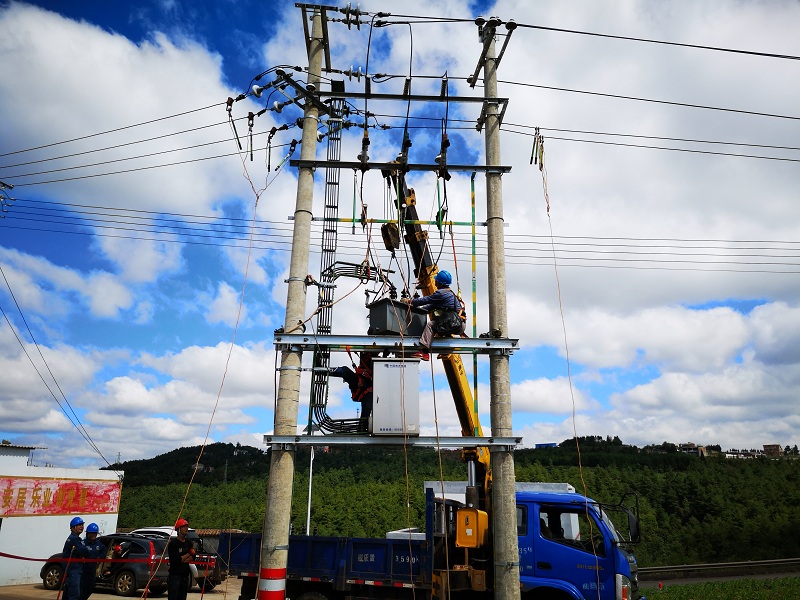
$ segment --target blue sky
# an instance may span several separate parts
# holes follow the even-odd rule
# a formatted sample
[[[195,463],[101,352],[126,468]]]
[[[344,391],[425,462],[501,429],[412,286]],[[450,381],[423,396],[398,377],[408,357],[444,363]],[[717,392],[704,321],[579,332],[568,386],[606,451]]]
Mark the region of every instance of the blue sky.
[[[638,446],[666,441],[741,447],[799,443],[797,399],[800,369],[798,150],[800,83],[797,60],[579,35],[527,27],[538,26],[797,56],[800,6],[788,0],[731,2],[560,1],[432,3],[361,2],[362,11],[392,11],[391,25],[370,30],[329,22],[333,67],[342,70],[369,66],[375,91],[398,92],[411,64],[412,90],[437,92],[446,71],[451,94],[480,95],[465,83],[481,55],[475,25],[469,22],[435,23],[424,17],[464,19],[493,15],[519,23],[499,68],[500,96],[510,98],[502,133],[502,161],[513,168],[503,181],[510,330],[523,347],[511,357],[513,428],[527,446],[582,435],[613,435]],[[276,170],[298,128],[276,133],[269,157],[265,147],[270,127],[293,123],[302,113],[293,105],[254,120],[254,160],[238,152],[223,103],[248,89],[253,78],[278,65],[307,65],[299,12],[293,2],[0,2],[0,115],[0,181],[12,184],[0,225],[0,305],[7,318],[0,328],[0,435],[16,443],[44,446],[36,460],[63,466],[105,463],[73,425],[79,421],[107,460],[146,458],[205,439],[257,445],[272,428],[275,383],[273,330],[282,325],[297,173],[289,166]],[[372,120],[370,155],[375,160],[392,160],[398,151],[408,108],[412,162],[433,162],[446,116],[451,161],[482,164],[484,139],[475,129],[477,106],[369,104]],[[465,221],[470,217],[470,177],[456,173],[446,186],[432,175],[409,176],[425,219],[446,190],[451,219]],[[459,429],[440,364],[434,360],[435,388],[421,375],[422,433],[455,435]],[[455,256],[449,238],[430,233],[441,266],[455,273],[467,300],[470,292],[470,230],[455,228]],[[344,282],[334,316],[334,333],[361,334],[366,326],[363,285]],[[360,263],[370,238],[380,248],[380,233],[340,228],[338,259]],[[379,172],[367,173],[360,198],[374,218],[385,216],[386,194]],[[478,228],[478,331],[488,329],[484,232]],[[541,173],[529,164],[534,126],[545,135],[548,217]],[[267,107],[267,98],[248,97],[232,106],[238,134],[246,141],[246,114]],[[351,418],[357,409],[341,382],[332,383],[329,413]],[[341,172],[341,214],[349,215],[363,182]],[[489,429],[487,363],[480,361],[481,419]],[[343,139],[343,158],[353,161],[360,150],[360,128],[354,127]],[[476,177],[477,220],[485,219],[485,183]],[[395,269],[398,285],[404,268],[379,251],[372,260]],[[322,172],[316,177],[315,214],[321,214]],[[299,419],[305,424],[309,382],[304,381]],[[308,273],[319,276],[319,254],[312,251]],[[249,226],[256,213],[254,247],[248,252]],[[363,91],[364,81],[347,80],[348,90]],[[229,351],[232,359],[217,401]]]

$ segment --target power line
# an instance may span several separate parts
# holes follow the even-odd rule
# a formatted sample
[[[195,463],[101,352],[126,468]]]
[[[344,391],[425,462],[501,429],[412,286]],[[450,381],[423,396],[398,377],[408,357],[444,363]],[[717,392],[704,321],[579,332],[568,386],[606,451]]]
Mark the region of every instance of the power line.
[[[188,164],[240,155],[237,151],[212,156],[121,170],[23,183],[15,183],[15,187],[22,187],[88,179]],[[552,136],[547,136],[552,140],[599,144],[649,149],[657,149],[710,155],[729,156],[745,158],[794,162],[800,162],[800,159],[720,152],[658,146],[653,146],[594,140],[586,140]],[[219,140],[177,149],[156,152],[148,154],[82,165],[16,175],[5,175],[6,179],[13,179],[86,168],[150,157],[222,143],[230,140]],[[796,150],[798,148],[752,144],[756,147]],[[502,130],[521,135],[534,136],[532,133],[515,131],[503,125]],[[696,143],[712,143],[738,145],[744,145],[730,142],[704,142],[697,139]],[[408,128],[439,129],[439,127],[430,127],[424,126],[412,127]],[[652,136],[630,136],[644,138],[651,137],[655,139],[671,139]],[[291,144],[279,144],[271,147],[276,148],[284,147]],[[267,146],[253,150],[259,152],[267,150]],[[459,127],[452,127],[449,129],[462,129]],[[622,136],[627,134],[608,134]]]
[[[15,187],[22,187],[55,183],[88,179],[99,177],[129,173],[182,165],[235,156],[239,156],[240,152],[233,152],[224,154],[168,163],[108,172],[86,175],[25,183],[14,183]],[[259,152],[268,148],[264,147],[254,150]],[[8,179],[14,179],[14,176],[7,176]]]
[[[770,58],[793,60],[800,60],[800,56],[746,50],[731,48],[675,42],[644,38],[608,34],[536,25],[524,24],[517,24],[517,27],[580,35],[646,43],[706,50]]]
[[[213,142],[208,142],[187,147],[144,154],[136,156],[62,168],[28,173],[10,176],[7,178],[14,178],[47,174],[90,167],[136,159],[156,156],[183,150],[194,149],[201,147],[230,141],[226,139]],[[556,88],[520,82],[504,82],[514,85],[537,87],[579,93],[603,95],[618,98],[634,99],[643,101],[696,107],[733,112],[743,112],[747,114],[753,114],[791,119],[796,119],[800,117],[777,115],[717,107],[712,107],[665,101],[614,95],[582,90],[570,90],[566,88]],[[601,135],[611,135],[623,137],[631,137],[647,139],[659,139],[671,141],[682,141],[700,143],[736,145],[746,145],[752,147],[794,150],[798,148],[763,144],[747,144],[732,142],[723,142],[707,140],[693,140],[678,138],[611,133],[603,134],[599,132],[583,132],[575,130],[569,130],[549,129],[555,131],[574,132]],[[589,143],[602,143],[612,145],[624,145],[630,147],[639,147],[649,149],[658,149],[697,153],[702,154],[715,154],[759,159],[789,161],[794,161],[794,159],[741,154],[729,154],[706,151],[627,144],[616,144],[609,142],[601,142],[585,140],[578,140],[571,138],[554,138],[550,139]],[[64,178],[35,182],[16,184],[21,186],[70,181],[108,175],[113,175],[154,168],[184,164],[195,161],[181,161],[148,167],[81,176],[73,178]],[[57,158],[64,158],[82,155],[156,140],[171,136],[225,124],[228,122],[222,122],[164,135],[88,151],[63,156]],[[58,157],[53,157],[25,163],[20,163],[3,167],[8,168],[54,160]],[[236,153],[231,153],[218,156],[194,159],[198,161],[231,156]],[[441,117],[411,117],[412,119],[441,121]],[[405,119],[402,115],[383,115],[376,115],[386,118]],[[447,119],[453,123],[472,122],[471,120],[459,119]],[[145,122],[151,123],[178,116],[173,115]],[[131,125],[104,133],[130,128],[139,125]],[[513,124],[507,124],[507,126],[530,127],[525,125]],[[57,145],[57,143],[38,148],[42,148]],[[191,112],[207,109],[211,107],[206,107]],[[255,135],[264,135],[263,131]],[[452,77],[452,79],[464,79],[462,78]],[[506,129],[511,132],[518,133],[512,130]],[[276,144],[276,148],[282,146]],[[461,127],[451,127],[457,129]]]
[[[648,139],[717,145],[724,145],[754,147],[769,149],[794,150],[800,150],[800,147],[761,144],[748,142],[737,142],[713,140],[707,140],[692,138],[681,138],[635,134],[595,131],[564,129],[504,122],[504,125],[509,126],[531,129],[539,129],[542,131],[550,131],[562,133],[571,133],[593,135],[617,137],[627,137],[639,139]]]
[[[569,138],[554,136],[548,136],[547,140],[554,140],[574,142],[636,148],[666,150],[670,151],[709,155],[737,157],[788,162],[800,162],[800,159],[733,153],[729,153],[705,150],[646,145],[606,141]],[[504,127],[500,128],[511,133],[533,137],[533,133],[515,131]]]
[[[692,261],[668,261],[664,264],[653,265],[629,264],[618,265],[612,264],[589,264],[569,262],[582,259],[567,257],[558,257],[559,265],[565,267],[615,269],[683,271],[706,272],[722,272],[764,274],[799,274],[800,270],[774,269],[749,269],[716,267],[712,268],[702,268],[690,266],[676,266],[668,263],[688,263]],[[201,242],[186,240],[168,240],[157,238],[144,238],[140,236],[133,236],[58,230],[43,228],[24,227],[9,225],[10,228],[26,230],[53,233],[105,237],[117,239],[130,239],[144,241],[152,241],[216,247],[228,247],[247,248],[247,244],[236,244]],[[552,267],[552,255],[539,258],[524,257],[520,260],[513,260],[521,257],[512,255],[508,257],[507,264],[530,266]],[[275,247],[274,243],[267,246],[252,246],[256,250],[268,250],[276,252],[290,252],[290,243],[286,242],[286,248]],[[346,256],[359,259],[363,258],[363,249],[350,253],[342,253]],[[694,264],[723,265],[729,263],[721,262],[702,262],[694,261]],[[752,264],[777,265],[781,263],[738,263],[743,265]],[[478,257],[478,263],[487,263],[487,259],[483,257]],[[786,263],[787,265],[800,267],[799,263]],[[615,262],[610,259],[604,259],[608,262]],[[655,263],[659,261],[649,261]]]
[[[69,409],[70,415],[56,396],[32,359],[24,344],[3,308],[0,305],[0,310],[24,353],[49,392],[71,424],[100,457],[105,461],[107,465],[111,466],[87,431],[64,393],[43,354],[39,345],[34,336],[2,268],[0,264],[0,273],[15,304],[24,324],[39,355],[65,403]]]
[[[125,143],[100,148],[47,158],[8,165],[0,165],[0,168],[5,169],[35,164],[79,156],[116,149],[129,146],[163,139],[174,136],[201,130],[222,125],[228,125],[228,120],[223,122],[215,123],[152,137]],[[242,117],[233,120],[239,121],[244,120],[248,117]],[[230,141],[227,137],[225,141]]]
[[[514,22],[518,28],[534,29],[560,33],[564,33],[619,40],[689,48],[770,58],[790,60],[800,60],[800,56],[756,51],[706,45],[675,42],[656,39],[617,35],[538,25],[518,23]],[[474,23],[475,19],[431,17],[419,15],[407,15],[391,14],[392,17],[402,18],[421,19],[416,23]],[[500,21],[501,25],[511,21]]]
[[[142,122],[121,127],[61,141],[20,150],[4,153],[0,153],[0,157],[18,154],[51,147],[104,135],[158,122],[169,119],[205,110],[219,106],[225,105],[226,102],[212,104],[208,106],[158,118]]]
[[[684,107],[735,113],[757,116],[794,120],[800,120],[800,116],[783,115],[779,114],[711,106],[638,97],[566,88],[513,81],[503,80],[499,80],[497,83],[557,91],[628,100]]]
[[[603,263],[597,266],[607,266],[611,263],[647,263],[651,265],[716,265],[773,266],[777,267],[800,266],[800,262],[787,262],[779,259],[800,259],[800,242],[708,240],[678,240],[681,244],[653,244],[659,239],[613,238],[597,238],[600,242],[585,242],[586,238],[570,238],[565,242],[560,238],[555,244],[559,261],[568,261],[571,267],[589,263]],[[181,243],[201,245],[243,247],[235,241],[245,242],[246,234],[237,235],[236,231],[218,231],[188,227],[166,229],[168,225],[149,227],[145,224],[111,221],[134,227],[108,225],[108,221],[95,219],[88,222],[98,230],[92,233],[38,228],[18,227],[11,222],[6,225],[13,228],[131,239],[142,239],[167,243]],[[510,235],[507,256],[513,264],[528,264],[532,260],[544,260],[547,265],[552,249],[543,236]],[[265,245],[253,248],[275,251],[289,251],[292,230],[276,228],[253,239]],[[338,245],[343,254],[355,257],[363,257],[363,245],[342,242]],[[698,245],[698,244],[730,244],[783,244],[789,247],[739,247]],[[158,236],[146,238],[136,236],[100,233],[103,230],[136,232]],[[74,223],[62,220],[27,218],[32,222],[44,222],[73,227]],[[462,250],[469,252],[469,244],[464,235],[457,246]],[[617,242],[617,239],[630,239],[639,243],[634,244]],[[790,272],[784,270],[763,272]],[[709,252],[717,249],[724,252]],[[770,252],[753,252],[759,250]]]
[[[800,246],[800,241],[786,240],[702,238],[664,238],[590,236],[558,236],[506,233],[505,237],[513,243],[517,240],[533,240],[525,243],[551,245],[551,238],[556,245],[608,245],[628,247],[639,247],[643,244],[648,247],[673,248],[729,249],[730,245],[745,244],[778,244],[792,246]],[[45,205],[69,207],[75,212],[124,216],[124,213],[131,213],[128,218],[135,218],[157,220],[161,217],[175,217],[177,222],[184,223],[196,218],[198,223],[230,222],[232,227],[239,223],[249,231],[251,219],[224,216],[157,211],[124,207],[112,207],[77,203],[59,202],[22,197],[16,199],[20,208],[26,203],[33,204],[36,211],[36,205]],[[286,221],[279,221],[258,219],[255,223],[288,227],[288,231],[293,230]],[[312,227],[323,228],[323,221],[313,221]],[[477,233],[479,238],[486,235],[479,229]],[[55,212],[56,208],[45,208],[40,209]],[[748,249],[766,249],[763,247],[748,247]],[[454,235],[458,238],[461,234],[455,231]],[[255,229],[264,229],[257,225]]]

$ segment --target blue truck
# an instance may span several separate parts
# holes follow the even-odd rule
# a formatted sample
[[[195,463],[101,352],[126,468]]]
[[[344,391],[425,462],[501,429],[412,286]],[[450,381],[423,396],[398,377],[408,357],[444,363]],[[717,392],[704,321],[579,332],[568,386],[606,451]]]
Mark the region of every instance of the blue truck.
[[[447,490],[438,482],[426,484],[426,521],[424,531],[414,529],[389,532],[385,538],[358,538],[294,535],[290,537],[287,567],[286,596],[292,600],[346,600],[360,598],[424,600],[453,597],[491,598],[493,581],[489,525],[485,513],[451,497],[453,490],[465,485],[449,481]],[[523,600],[640,600],[636,561],[631,551],[639,536],[637,510],[619,504],[611,506],[598,503],[577,493],[567,484],[535,484],[518,483],[516,496],[520,583]],[[243,581],[239,600],[251,600],[256,598],[260,563],[261,534],[225,533],[220,536],[218,559],[230,575],[238,575]],[[433,493],[438,486],[443,493]]]

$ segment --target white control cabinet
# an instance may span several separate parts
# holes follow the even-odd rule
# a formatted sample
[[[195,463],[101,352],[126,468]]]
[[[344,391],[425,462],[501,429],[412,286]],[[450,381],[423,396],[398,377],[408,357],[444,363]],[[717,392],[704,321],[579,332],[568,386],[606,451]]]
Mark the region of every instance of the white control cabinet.
[[[400,435],[419,436],[419,359],[375,358],[373,362],[373,408],[371,429],[372,435]]]

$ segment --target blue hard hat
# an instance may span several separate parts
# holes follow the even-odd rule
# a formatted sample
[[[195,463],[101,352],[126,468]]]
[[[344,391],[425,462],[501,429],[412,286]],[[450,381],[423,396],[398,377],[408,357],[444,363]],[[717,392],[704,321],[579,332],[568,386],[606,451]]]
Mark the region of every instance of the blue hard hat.
[[[449,286],[452,282],[452,276],[447,270],[443,270],[438,272],[434,279],[435,282],[439,284]]]
[[[80,525],[84,524],[83,518],[79,517],[74,517],[70,522],[70,528]]]
[[[91,523],[87,526],[86,531],[86,533],[99,533],[99,528],[97,524],[95,523]]]

